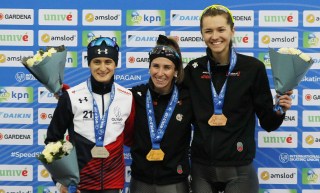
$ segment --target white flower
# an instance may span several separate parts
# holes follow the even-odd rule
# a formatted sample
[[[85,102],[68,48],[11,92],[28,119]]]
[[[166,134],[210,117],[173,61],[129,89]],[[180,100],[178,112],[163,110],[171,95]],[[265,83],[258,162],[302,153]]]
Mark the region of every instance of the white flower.
[[[310,56],[306,54],[301,52],[301,50],[294,48],[280,48],[278,51],[279,53],[284,54],[297,55],[302,59],[307,62],[310,62],[311,61],[311,57]]]
[[[73,145],[68,141],[67,141],[63,144],[62,149],[62,151],[68,153],[66,154],[70,154],[71,150],[73,149]]]
[[[48,47],[46,51],[45,51],[41,49],[37,51],[37,52],[34,56],[26,58],[22,63],[28,66],[29,67],[31,67],[40,63],[43,59],[47,57],[51,57],[53,54],[58,52],[58,50],[64,50],[64,47],[57,47],[57,49],[53,47],[52,46],[49,50]]]
[[[60,140],[62,141],[52,142],[51,142],[47,144],[42,152],[38,157],[38,159],[44,163],[51,163],[55,160],[62,158],[62,157],[67,155],[70,154],[71,150],[73,149],[73,145],[68,141],[64,141]]]

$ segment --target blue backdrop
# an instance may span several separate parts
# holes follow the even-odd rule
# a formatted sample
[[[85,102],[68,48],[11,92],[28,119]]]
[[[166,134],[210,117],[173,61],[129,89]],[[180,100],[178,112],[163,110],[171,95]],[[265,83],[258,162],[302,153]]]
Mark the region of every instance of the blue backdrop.
[[[90,75],[86,62],[86,45],[93,36],[109,36],[115,39],[121,47],[121,60],[115,76],[117,82],[129,88],[135,85],[146,82],[148,78],[148,52],[155,44],[156,38],[160,34],[176,36],[181,47],[184,63],[204,54],[205,48],[199,29],[199,15],[204,8],[213,3],[220,3],[230,7],[235,19],[236,33],[233,41],[237,51],[257,58],[265,63],[273,94],[275,94],[271,72],[268,48],[293,47],[298,48],[312,56],[315,62],[300,84],[294,91],[292,109],[287,112],[284,123],[277,131],[269,133],[262,130],[257,122],[256,138],[257,154],[254,164],[258,173],[261,193],[314,193],[320,191],[320,168],[319,163],[320,133],[318,132],[320,123],[320,92],[319,88],[320,50],[320,4],[318,0],[301,1],[295,0],[242,1],[170,0],[156,0],[152,1],[136,0],[100,1],[96,0],[86,1],[57,0],[53,1],[0,0],[0,150],[0,193],[57,192],[48,173],[35,157],[43,148],[46,131],[57,101],[20,63],[22,57],[33,55],[41,47],[66,44],[68,51],[64,82],[73,86],[85,80]],[[131,156],[127,147],[124,154],[127,166],[125,175],[127,187],[130,178],[130,170]]]

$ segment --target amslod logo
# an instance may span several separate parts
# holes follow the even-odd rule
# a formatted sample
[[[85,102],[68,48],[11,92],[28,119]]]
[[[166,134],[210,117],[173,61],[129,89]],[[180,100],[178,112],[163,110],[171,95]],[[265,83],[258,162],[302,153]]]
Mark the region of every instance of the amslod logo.
[[[262,184],[297,184],[297,168],[258,168],[259,183]]]
[[[127,26],[165,26],[165,10],[127,10],[126,15],[126,22]]]

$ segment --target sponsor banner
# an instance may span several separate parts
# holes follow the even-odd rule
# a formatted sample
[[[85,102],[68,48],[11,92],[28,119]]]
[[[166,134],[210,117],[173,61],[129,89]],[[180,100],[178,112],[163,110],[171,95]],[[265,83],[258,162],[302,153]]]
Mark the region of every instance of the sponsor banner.
[[[297,184],[297,168],[258,168],[258,173],[259,183],[262,184]]]
[[[320,111],[304,110],[302,112],[302,125],[305,127],[319,127],[320,123]]]
[[[52,182],[52,178],[50,174],[46,168],[42,165],[38,165],[37,171],[39,172],[37,172],[38,176],[37,174],[38,181],[43,181]]]
[[[285,10],[287,11],[279,10],[276,11],[272,10],[260,10],[259,13],[259,26],[264,27],[298,27],[299,20],[298,16],[299,14],[297,10]]]
[[[258,147],[261,148],[297,148],[298,144],[298,136],[297,132],[282,132],[276,131],[272,132],[260,131],[258,133]]]
[[[39,30],[38,35],[38,42],[39,46],[58,46],[63,45],[67,47],[70,46],[77,46],[78,39],[78,35],[77,31],[73,30]]]
[[[39,9],[39,16],[38,14],[39,25],[49,25],[60,26],[58,25],[67,26],[76,26],[78,23],[78,10],[74,9]]]
[[[122,14],[121,10],[99,10],[93,9],[95,10],[88,10],[86,9],[82,11],[82,25],[85,26],[121,26],[122,22]]]
[[[66,62],[65,67],[70,67],[74,68],[77,67],[78,63],[78,55],[76,51],[68,51],[67,54],[66,58]]]
[[[200,16],[202,12],[202,10],[170,10],[170,26],[199,26],[200,24]]]
[[[254,25],[254,10],[231,10],[235,23],[235,27],[253,27]],[[200,25],[200,22],[199,23]]]
[[[298,193],[297,190],[293,189],[259,189],[259,193]]]
[[[38,87],[38,103],[50,103],[55,104],[59,101],[55,98],[54,94],[49,91],[44,87]]]
[[[320,133],[318,132],[303,132],[302,135],[302,147],[305,148],[320,148]]]
[[[0,193],[33,193],[33,187],[31,186],[0,186]]]
[[[235,48],[253,48],[254,46],[254,35],[253,31],[236,31],[234,36],[232,40]]]
[[[298,47],[298,32],[288,32],[280,31],[282,32],[268,31],[260,31],[258,32],[259,42],[259,48],[269,48],[269,47],[273,48],[290,47],[294,47],[294,48]]]
[[[295,154],[281,153],[279,156],[279,160],[281,163],[296,162],[319,162],[320,160],[320,155],[303,155]]]
[[[302,184],[313,184],[320,185],[320,177],[319,179],[320,173],[320,168],[302,168]]]
[[[266,68],[267,69],[271,69],[270,57],[268,52],[262,52],[258,53],[258,59],[262,62],[263,62]]]
[[[148,69],[149,67],[149,57],[148,52],[126,52],[126,68],[144,68]]]
[[[299,118],[298,117],[298,111],[296,110],[287,110],[285,116],[285,117],[282,124],[281,123],[281,127],[296,127],[298,126],[298,122]]]
[[[303,26],[306,27],[320,27],[320,11],[318,10],[304,10],[303,13]]]
[[[0,103],[32,103],[33,101],[33,87],[1,87],[0,85]]]
[[[38,111],[38,124],[50,124],[50,122],[52,118],[55,108],[39,108]]]
[[[84,52],[82,52],[82,67],[84,68],[88,68],[87,52],[87,51]],[[119,57],[118,61],[117,68],[121,68],[122,65],[121,58],[122,55],[120,51],[119,54],[119,55],[118,59]]]
[[[32,9],[0,9],[0,25],[34,25],[34,10]]]
[[[303,93],[302,97],[303,105],[306,106],[320,106],[320,90],[318,89],[303,89]]]
[[[320,52],[316,53],[308,53],[304,52],[307,54],[312,58],[313,62],[314,62],[310,68],[311,69],[320,69]]]
[[[183,52],[181,53],[182,57],[182,61],[184,66],[186,66],[190,61],[195,59],[206,55],[206,53],[204,52]]]
[[[37,193],[60,193],[60,191],[58,191],[56,186],[38,186],[37,191]]]
[[[174,36],[177,37],[178,43],[180,47],[193,47],[191,48],[198,47],[206,47],[205,43],[204,42],[201,34],[200,31],[171,31],[170,34],[170,36]]]
[[[22,62],[21,64],[22,58],[32,56],[34,55],[34,52],[32,51],[24,51],[20,50],[16,51],[10,51],[0,50],[0,67],[23,67],[23,66]]]
[[[320,44],[319,40],[320,36],[320,32],[303,32],[303,47],[306,48],[320,48]]]
[[[320,82],[320,76],[304,76],[306,77],[302,78],[301,82],[313,82],[317,83]]]
[[[82,46],[87,47],[88,44],[94,39],[98,37],[108,37],[112,39],[117,43],[121,50],[122,41],[121,36],[121,31],[83,31],[82,34]],[[84,51],[88,50],[85,47]]]
[[[31,165],[0,165],[0,181],[32,181],[33,179],[33,166]]]
[[[16,81],[20,83],[26,81],[33,81],[37,79],[31,74],[26,74],[23,72],[17,72],[15,75],[15,77]]]
[[[0,108],[0,124],[32,124],[33,122],[33,108]]]
[[[43,145],[44,147],[45,143],[44,142],[46,138],[47,134],[47,129],[38,129],[38,145]],[[69,140],[69,137],[68,132],[67,130],[64,136],[64,140]]]
[[[31,129],[0,129],[0,145],[33,145],[33,130]]]
[[[249,56],[254,57],[254,53],[252,52],[237,52],[237,53]]]
[[[302,192],[303,193],[319,193],[320,191],[320,189],[316,189],[310,190],[303,189]]]
[[[158,38],[159,35],[165,35],[165,31],[127,31],[126,34],[126,46],[129,47],[154,47]]]
[[[165,26],[166,22],[166,11],[164,10],[127,10],[126,13],[126,25],[129,26]]]
[[[33,46],[34,44],[34,31],[32,30],[13,30],[1,29],[0,32],[0,46]]]

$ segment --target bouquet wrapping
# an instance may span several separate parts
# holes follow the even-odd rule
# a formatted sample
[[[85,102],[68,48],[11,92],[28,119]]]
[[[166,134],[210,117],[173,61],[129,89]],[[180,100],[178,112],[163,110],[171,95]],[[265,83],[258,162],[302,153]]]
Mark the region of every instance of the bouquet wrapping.
[[[61,92],[61,86],[63,82],[64,78],[64,73],[65,65],[66,61],[67,51],[63,45],[58,47],[47,47],[45,51],[41,49],[38,51],[36,55],[28,57],[24,57],[22,60],[22,64],[26,67],[29,72],[52,93],[57,93]]]
[[[307,55],[299,50],[294,48],[280,48],[279,51],[275,51],[273,48],[269,48],[269,53],[272,72],[275,89],[278,94],[281,95],[285,94],[286,91],[292,90],[297,87],[313,63],[312,58]],[[276,103],[275,110],[280,110],[283,114],[282,108],[278,104],[278,100]]]
[[[71,144],[70,142],[59,141],[54,143],[49,143],[38,157],[38,158],[49,172],[54,180],[59,183],[68,188],[68,193],[72,193],[76,192],[77,188],[77,183],[78,185],[80,180],[79,171],[77,157],[75,148]]]

